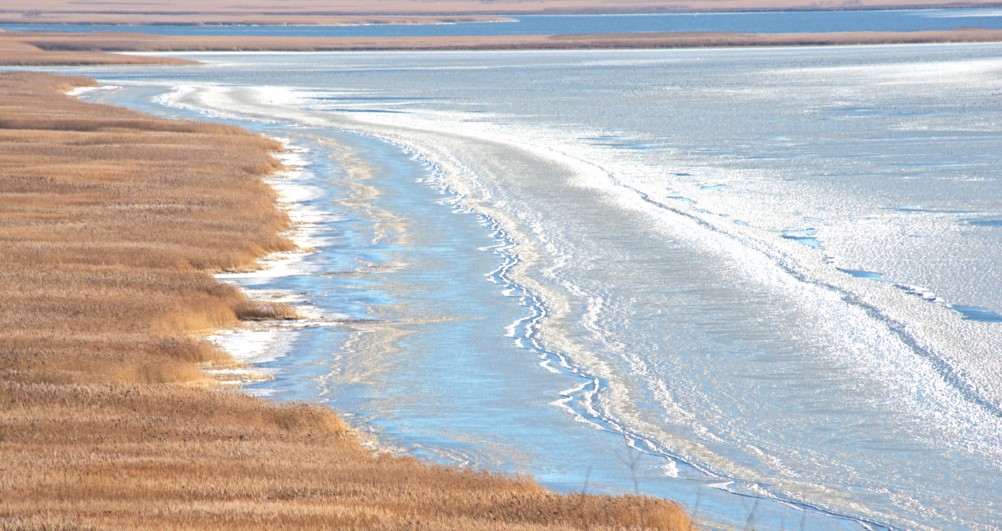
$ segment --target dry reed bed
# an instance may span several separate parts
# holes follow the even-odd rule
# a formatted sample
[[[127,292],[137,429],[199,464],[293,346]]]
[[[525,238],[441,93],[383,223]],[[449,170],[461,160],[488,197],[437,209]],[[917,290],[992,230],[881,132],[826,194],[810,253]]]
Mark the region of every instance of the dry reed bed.
[[[202,367],[230,365],[232,360],[196,336],[203,331],[271,313],[208,275],[211,270],[248,268],[264,253],[291,248],[279,234],[288,224],[260,177],[279,168],[270,154],[279,144],[228,126],[155,119],[118,108],[84,104],[61,92],[91,81],[39,74],[0,73],[0,528],[85,527],[116,528],[242,528],[313,527],[511,529],[606,527],[689,528],[689,518],[673,503],[647,498],[548,494],[531,480],[430,466],[408,458],[371,455],[332,412],[302,405],[282,406],[206,386]]]
[[[170,58],[133,56],[103,53],[98,51],[72,51],[44,50],[26,41],[15,32],[6,32],[0,31],[0,65],[9,66],[66,65],[118,65],[141,64],[191,64],[191,61]]]

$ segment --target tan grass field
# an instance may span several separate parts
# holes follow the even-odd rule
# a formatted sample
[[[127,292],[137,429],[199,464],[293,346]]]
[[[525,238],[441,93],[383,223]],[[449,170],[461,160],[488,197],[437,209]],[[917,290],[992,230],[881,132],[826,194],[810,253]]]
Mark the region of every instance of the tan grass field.
[[[280,168],[271,155],[279,144],[229,126],[156,119],[119,108],[85,104],[62,92],[93,81],[30,73],[1,73],[0,78],[0,528],[353,528],[506,529],[634,527],[689,529],[689,518],[674,503],[649,498],[550,494],[529,479],[429,466],[413,459],[373,455],[329,410],[301,405],[281,406],[221,389],[204,375],[202,368],[233,366],[233,360],[200,338],[203,333],[247,319],[291,316],[289,308],[250,303],[237,289],[217,282],[209,272],[253,267],[258,256],[292,247],[279,233],[290,224],[261,177]]]
[[[191,62],[167,58],[140,57],[121,54],[111,54],[98,51],[87,51],[71,50],[67,51],[42,49],[14,33],[0,31],[0,66],[41,66],[117,64],[121,65],[136,64],[185,64]]]

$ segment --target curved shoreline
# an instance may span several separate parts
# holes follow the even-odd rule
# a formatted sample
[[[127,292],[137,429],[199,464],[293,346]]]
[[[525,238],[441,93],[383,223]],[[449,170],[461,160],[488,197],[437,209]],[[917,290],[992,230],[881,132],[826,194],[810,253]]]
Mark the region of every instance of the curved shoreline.
[[[233,367],[233,359],[190,337],[243,320],[267,319],[274,311],[211,279],[209,271],[245,269],[270,251],[290,248],[277,234],[288,226],[260,178],[278,168],[268,154],[280,146],[227,125],[157,119],[119,108],[81,103],[62,92],[90,81],[40,74],[0,74],[0,154],[6,162],[0,176],[0,201],[4,201],[4,305],[0,306],[0,447],[0,527],[156,527],[222,528],[431,526],[441,528],[640,526],[687,529],[690,522],[674,503],[648,498],[551,494],[528,479],[426,465],[412,458],[376,456],[328,409],[301,405],[281,405],[215,388],[201,371],[208,367]]]

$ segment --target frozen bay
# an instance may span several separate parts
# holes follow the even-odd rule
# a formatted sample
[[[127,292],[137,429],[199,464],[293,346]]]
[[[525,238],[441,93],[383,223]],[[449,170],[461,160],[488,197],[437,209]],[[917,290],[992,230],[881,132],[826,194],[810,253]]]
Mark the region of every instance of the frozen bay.
[[[147,111],[228,121],[285,139],[300,152],[313,217],[314,248],[288,276],[245,281],[251,286],[285,290],[311,305],[320,316],[286,343],[284,356],[262,363],[277,379],[249,387],[276,398],[326,402],[372,433],[378,443],[447,462],[529,473],[555,489],[648,493],[680,500],[698,517],[723,525],[768,528],[989,528],[1002,520],[1002,267],[1002,155],[1002,63],[999,45],[910,46],[733,50],[187,55],[208,63],[200,67],[73,69],[120,88],[93,97]]]

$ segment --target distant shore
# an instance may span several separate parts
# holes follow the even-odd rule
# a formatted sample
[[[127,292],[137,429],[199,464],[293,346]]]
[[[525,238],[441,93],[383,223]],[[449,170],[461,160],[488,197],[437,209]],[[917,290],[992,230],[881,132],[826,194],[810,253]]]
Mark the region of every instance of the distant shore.
[[[160,56],[124,55],[130,53],[162,52],[253,51],[295,51],[304,52],[327,51],[464,50],[621,49],[697,48],[702,47],[797,46],[865,45],[970,42],[1002,42],[1002,30],[963,29],[947,31],[756,34],[746,33],[662,33],[585,35],[518,35],[451,37],[368,37],[344,38],[230,37],[202,37],[115,33],[0,32],[0,65],[167,64],[184,64],[190,61]]]
[[[281,2],[280,7],[265,7],[260,3],[242,3],[225,0],[175,0],[157,3],[96,0],[85,2],[70,0],[5,0],[0,16],[0,23],[11,24],[35,23],[134,24],[337,24],[442,23],[499,20],[508,15],[527,14],[585,14],[828,10],[847,10],[1002,7],[1002,0],[970,0],[948,3],[937,0],[698,0],[675,1],[653,0],[493,0],[488,2],[475,0],[386,0],[376,3],[351,0],[289,0]]]

